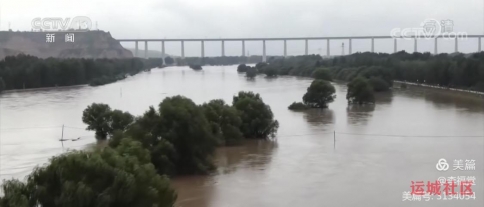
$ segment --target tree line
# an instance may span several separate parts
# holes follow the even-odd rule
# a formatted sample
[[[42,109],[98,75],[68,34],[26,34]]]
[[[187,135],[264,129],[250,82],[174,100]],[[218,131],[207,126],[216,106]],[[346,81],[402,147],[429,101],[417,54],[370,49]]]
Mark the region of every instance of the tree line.
[[[144,70],[161,65],[159,61],[148,59],[146,60],[137,58],[117,59],[71,59],[51,58],[43,59],[28,55],[20,54],[16,56],[9,56],[0,61],[0,90],[23,89],[47,87],[68,86],[84,84],[97,85],[101,85],[122,79],[129,75],[134,75]]]
[[[66,206],[90,207],[95,206],[120,207],[145,206],[172,207],[178,195],[170,186],[168,178],[173,176],[210,173],[214,170],[213,155],[217,146],[227,146],[240,145],[244,139],[269,139],[275,136],[279,125],[268,105],[264,103],[259,94],[243,91],[235,95],[230,106],[222,100],[212,100],[199,106],[184,96],[176,96],[165,98],[156,108],[152,106],[141,116],[136,117],[127,112],[111,109],[107,104],[93,103],[84,110],[82,118],[88,129],[94,131],[97,139],[108,140],[108,147],[91,151],[73,151],[52,158],[49,164],[35,169],[24,182],[14,179],[6,181],[1,186],[4,194],[0,199],[0,206],[9,207]]]
[[[265,70],[276,70],[278,75],[311,76],[316,69],[321,68],[329,69],[334,78],[348,81],[360,76],[368,78],[373,77],[383,80],[391,85],[392,80],[397,80],[438,85],[444,87],[448,87],[466,89],[480,91],[484,91],[484,52],[476,53],[470,55],[458,54],[446,54],[432,55],[429,53],[408,53],[403,51],[392,54],[364,52],[366,53],[357,53],[346,56],[342,56],[329,59],[324,59],[318,55],[297,56],[285,58],[272,58],[267,62],[269,63]],[[379,80],[374,79],[373,82],[378,81],[380,85],[383,83]]]

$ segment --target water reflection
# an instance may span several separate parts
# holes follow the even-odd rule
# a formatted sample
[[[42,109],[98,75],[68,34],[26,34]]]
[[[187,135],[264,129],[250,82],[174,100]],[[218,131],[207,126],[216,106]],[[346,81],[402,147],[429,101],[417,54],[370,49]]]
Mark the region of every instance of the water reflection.
[[[246,168],[250,168],[258,170],[265,169],[266,165],[271,162],[272,155],[277,147],[277,141],[255,140],[247,140],[242,146],[230,147],[223,147],[217,150],[216,157],[216,163],[218,167],[218,173],[226,174],[235,171],[238,167]]]
[[[324,126],[332,124],[336,123],[335,122],[334,111],[331,109],[325,108],[327,109],[311,109],[301,112],[304,113],[304,118],[307,122],[313,126]]]
[[[348,124],[353,125],[366,125],[366,124],[372,116],[372,114],[375,109],[375,104],[355,105],[351,104],[350,103],[346,109],[347,115],[347,120]]]
[[[392,91],[387,91],[389,92],[383,92],[375,93],[375,104],[380,105],[384,104],[387,105],[392,103],[393,99],[393,95]]]
[[[261,171],[265,171],[272,159],[272,157],[278,145],[276,141],[256,140],[246,140],[242,146],[230,147],[222,147],[217,149],[215,156],[215,162],[217,166],[217,170],[213,176],[192,176],[180,177],[173,179],[172,184],[178,193],[178,199],[175,206],[205,207],[209,207],[213,201],[214,193],[224,185],[221,180],[216,180],[226,176],[235,176],[229,180],[235,181],[247,178],[248,173],[240,173],[236,175],[229,175],[235,173],[238,169],[242,169],[242,172],[249,170]],[[227,187],[234,189],[233,183],[227,183],[225,185],[231,185]]]

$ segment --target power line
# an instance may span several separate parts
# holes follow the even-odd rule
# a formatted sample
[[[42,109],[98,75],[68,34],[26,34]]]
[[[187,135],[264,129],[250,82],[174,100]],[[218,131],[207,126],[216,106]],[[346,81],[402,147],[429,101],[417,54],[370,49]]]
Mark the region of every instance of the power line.
[[[366,136],[385,137],[398,137],[419,138],[466,138],[464,137],[471,138],[484,138],[484,135],[405,135],[385,134],[374,134],[354,133],[343,132],[333,131],[335,132],[318,133],[300,134],[296,134],[278,135],[275,137],[294,137],[298,136],[317,135],[338,134],[348,135],[361,136]]]
[[[370,136],[389,137],[413,137],[432,138],[443,138],[447,137],[447,138],[466,137],[471,137],[478,138],[483,137],[484,139],[484,135],[401,135],[383,134],[368,134],[354,133],[340,132],[336,132],[336,134],[356,135],[359,136]]]
[[[26,129],[32,129],[47,128],[60,128],[63,126],[38,126],[36,127],[20,127],[4,128],[0,128],[0,130],[8,130],[23,129],[21,130]]]

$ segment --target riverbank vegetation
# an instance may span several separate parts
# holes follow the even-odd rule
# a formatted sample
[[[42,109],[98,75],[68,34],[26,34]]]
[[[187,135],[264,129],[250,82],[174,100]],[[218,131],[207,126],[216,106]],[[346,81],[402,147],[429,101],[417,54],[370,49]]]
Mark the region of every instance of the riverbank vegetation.
[[[293,102],[288,108],[288,109],[297,111],[300,110],[305,110],[311,108],[309,107],[305,104],[301,102]]]
[[[367,52],[325,59],[318,55],[297,56],[284,58],[275,58],[269,59],[267,67],[274,68],[278,71],[278,75],[287,75],[311,77],[312,76],[316,78],[317,70],[324,69],[328,71],[333,79],[349,81],[359,76],[367,78],[375,91],[384,91],[391,87],[393,80],[405,81],[419,83],[423,83],[445,87],[459,88],[484,92],[484,52],[476,53],[466,56],[463,54],[446,54],[432,55],[429,53],[407,53],[402,51],[392,54]]]
[[[143,148],[141,143],[130,139],[123,139],[116,148],[106,148],[90,152],[86,151],[72,151],[52,158],[49,164],[37,168],[27,177],[26,182],[15,180],[6,180],[2,185],[3,195],[0,199],[0,206],[6,207],[66,206],[95,206],[118,207],[145,206],[173,207],[177,197],[175,192],[170,186],[169,180],[166,176],[158,174],[150,160],[149,151]]]
[[[201,65],[195,64],[190,64],[189,67],[194,70],[202,70],[203,69]]]
[[[110,109],[107,105],[94,103],[86,108],[83,114],[83,122],[88,125],[87,129],[95,132],[97,139],[109,139],[109,145],[115,149],[125,137],[140,142],[151,154],[151,161],[158,173],[172,176],[192,174],[205,174],[211,172],[214,168],[211,158],[216,147],[221,145],[230,146],[239,144],[245,139],[268,139],[274,137],[279,125],[275,119],[269,106],[265,104],[259,94],[255,94],[251,92],[240,92],[233,98],[232,107],[221,100],[213,100],[198,106],[190,99],[180,96],[169,97],[162,101],[157,108],[151,107],[141,116],[135,117],[126,112]]]
[[[89,84],[93,86],[101,85],[117,81],[123,79],[129,75],[134,75],[144,70],[148,70],[153,67],[161,66],[157,60],[133,58],[121,59],[71,59],[51,58],[43,59],[32,56],[20,54],[16,56],[10,56],[0,61],[0,79],[2,79],[4,84],[4,90],[37,88],[46,87],[68,86],[85,84]]]
[[[177,66],[198,65],[204,66],[207,65],[215,66],[218,65],[227,65],[250,64],[255,64],[261,62],[262,62],[262,56],[225,56],[221,57],[187,57],[183,58],[179,57],[174,58],[174,59],[171,64],[176,63]],[[167,60],[166,64],[170,64]]]
[[[275,119],[269,106],[265,104],[259,94],[248,92],[240,92],[233,97],[232,105],[228,105],[222,100],[212,100],[199,106],[186,97],[176,96],[166,98],[156,107],[150,107],[143,115],[136,117],[126,112],[111,109],[108,105],[93,103],[84,110],[82,120],[88,125],[87,129],[95,132],[97,139],[108,139],[108,146],[94,151],[72,151],[52,158],[47,165],[37,168],[28,176],[25,182],[13,179],[6,181],[1,185],[4,195],[0,197],[0,206],[9,207],[62,206],[102,206],[115,207],[146,206],[173,207],[177,197],[169,182],[168,177],[173,176],[211,173],[215,168],[213,157],[216,147],[223,145],[229,146],[241,144],[243,139],[269,139],[275,136],[279,125]]]

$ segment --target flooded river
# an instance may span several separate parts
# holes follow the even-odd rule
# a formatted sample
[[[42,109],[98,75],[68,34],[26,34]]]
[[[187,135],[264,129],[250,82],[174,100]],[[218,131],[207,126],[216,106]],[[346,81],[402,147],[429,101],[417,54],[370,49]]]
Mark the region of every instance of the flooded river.
[[[260,93],[264,101],[270,105],[280,125],[277,138],[273,141],[247,141],[242,146],[217,149],[216,160],[219,169],[213,175],[174,178],[173,185],[179,194],[176,206],[191,207],[223,207],[272,206],[276,207],[363,206],[379,207],[398,206],[484,206],[484,118],[484,98],[471,95],[424,88],[395,89],[391,92],[378,95],[376,104],[371,106],[349,107],[345,99],[346,85],[335,83],[337,98],[327,109],[296,112],[287,110],[288,105],[295,101],[300,101],[311,81],[307,78],[283,77],[268,79],[261,76],[251,81],[236,72],[236,66],[214,67],[198,72],[179,67],[152,70],[113,84],[97,87],[84,86],[5,93],[0,96],[0,179],[23,178],[36,166],[47,162],[50,157],[71,149],[82,149],[95,145],[94,133],[86,130],[81,118],[83,109],[93,102],[109,104],[112,108],[124,110],[140,116],[150,105],[156,105],[166,97],[181,94],[200,104],[213,99],[223,99],[230,103],[234,94],[242,90]],[[458,176],[476,177],[476,185],[471,188],[476,192],[476,200],[455,200],[404,201],[403,193],[411,190],[411,181],[434,181],[440,177],[454,177]],[[453,170],[454,160],[475,160],[475,170]],[[446,159],[451,168],[446,171],[438,171],[435,166],[440,158]],[[76,141],[58,142],[62,136]]]

